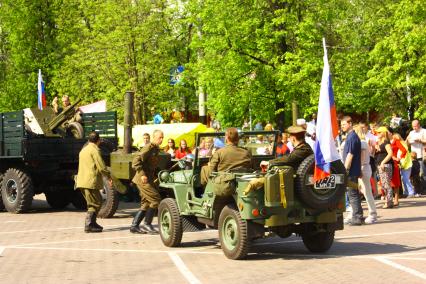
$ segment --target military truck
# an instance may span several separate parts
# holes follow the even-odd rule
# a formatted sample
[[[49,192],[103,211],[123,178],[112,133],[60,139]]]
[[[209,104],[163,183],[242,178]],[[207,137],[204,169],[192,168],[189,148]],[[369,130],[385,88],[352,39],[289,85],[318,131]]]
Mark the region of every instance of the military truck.
[[[20,111],[0,113],[0,177],[1,191],[0,208],[13,213],[22,213],[30,210],[34,195],[44,193],[48,203],[52,208],[61,209],[71,203],[78,209],[86,209],[86,203],[80,192],[74,190],[74,177],[78,169],[78,155],[81,149],[87,141],[87,136],[90,131],[97,130],[102,138],[101,151],[105,161],[109,165],[109,154],[117,148],[117,121],[115,112],[91,113],[83,113],[81,122],[69,122],[70,118],[74,116],[76,103],[68,107],[60,115],[55,115],[49,106],[41,111],[37,109],[27,109]],[[99,216],[104,217],[111,217],[118,205],[118,193],[106,186],[102,191],[105,201]]]
[[[185,169],[185,163],[180,163],[181,169],[176,171],[163,170],[159,173],[160,187],[166,198],[161,201],[158,212],[159,229],[162,241],[166,246],[175,247],[181,244],[183,232],[201,230],[207,227],[218,229],[220,244],[225,255],[231,259],[243,259],[248,253],[252,242],[259,238],[274,235],[284,238],[296,234],[302,237],[303,242],[309,251],[319,253],[327,251],[333,243],[335,231],[343,229],[344,195],[347,180],[345,168],[339,160],[331,164],[331,176],[319,182],[313,183],[314,155],[308,156],[297,169],[287,166],[272,166],[263,173],[259,165],[261,161],[273,159],[275,155],[276,132],[240,132],[240,146],[252,152],[254,169],[239,169],[226,173],[213,173],[204,189],[200,183],[201,167],[208,163],[209,157],[201,157],[198,150],[196,150],[192,169]],[[224,133],[202,133],[197,135],[197,146],[203,139],[213,138],[216,147],[223,147]],[[265,143],[260,143],[255,139],[260,135],[267,139]]]

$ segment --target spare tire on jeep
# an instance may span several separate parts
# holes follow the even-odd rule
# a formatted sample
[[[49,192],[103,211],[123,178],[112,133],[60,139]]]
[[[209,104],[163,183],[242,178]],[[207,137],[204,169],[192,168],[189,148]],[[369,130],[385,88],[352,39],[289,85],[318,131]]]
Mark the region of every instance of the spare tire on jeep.
[[[330,166],[330,170],[332,175],[334,174],[333,179],[334,179],[333,186],[329,187],[318,188],[314,186],[313,178],[315,162],[314,154],[312,154],[303,161],[297,169],[295,181],[295,192],[304,204],[313,209],[318,209],[322,210],[329,209],[335,209],[345,193],[346,189],[346,171],[344,165],[340,160],[332,162]]]

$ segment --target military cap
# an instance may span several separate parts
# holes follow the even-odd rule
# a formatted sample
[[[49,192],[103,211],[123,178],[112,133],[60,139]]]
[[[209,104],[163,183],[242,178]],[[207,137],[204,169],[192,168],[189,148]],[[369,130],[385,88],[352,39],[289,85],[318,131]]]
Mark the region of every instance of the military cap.
[[[287,130],[288,133],[291,134],[296,134],[306,132],[306,131],[303,127],[299,126],[290,126]]]

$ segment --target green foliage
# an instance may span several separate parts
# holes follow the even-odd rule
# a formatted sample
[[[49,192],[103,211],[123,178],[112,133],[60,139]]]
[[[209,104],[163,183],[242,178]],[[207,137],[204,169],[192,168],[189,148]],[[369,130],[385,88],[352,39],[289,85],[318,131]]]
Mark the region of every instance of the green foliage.
[[[216,115],[224,126],[234,125],[239,126],[251,115],[254,121],[275,121],[279,117],[287,122],[292,103],[296,101],[302,115],[307,116],[317,111],[318,100],[323,62],[322,37],[326,39],[338,111],[363,113],[374,110],[387,116],[393,111],[405,116],[409,107],[414,108],[416,117],[426,119],[425,98],[426,5],[420,0],[352,0],[309,0],[303,1],[291,0],[257,1],[235,0],[193,0],[177,1],[125,0],[103,1],[75,0],[0,0],[0,112],[35,106],[37,98],[37,71],[42,70],[49,101],[55,96],[70,95],[72,99],[81,98],[84,104],[107,98],[109,109],[122,112],[124,91],[132,90],[136,93],[135,117],[139,123],[152,119],[152,108],[167,114],[176,108],[194,112],[198,109],[196,90],[202,88],[207,94],[208,112]],[[170,85],[170,69],[180,65],[185,67],[182,84]]]

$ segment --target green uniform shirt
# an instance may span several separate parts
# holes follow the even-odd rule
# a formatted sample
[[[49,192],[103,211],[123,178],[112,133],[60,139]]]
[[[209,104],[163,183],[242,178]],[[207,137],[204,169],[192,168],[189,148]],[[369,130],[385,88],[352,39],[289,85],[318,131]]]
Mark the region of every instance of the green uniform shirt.
[[[142,176],[147,176],[149,182],[154,181],[155,177],[155,172],[158,166],[158,161],[159,147],[153,144],[149,144],[144,146],[141,150],[139,155],[135,156],[132,162],[132,168],[137,172],[132,180],[135,184],[139,183]]]
[[[278,166],[285,165],[293,167],[294,170],[296,170],[303,160],[312,154],[313,154],[313,152],[310,146],[306,142],[302,142],[298,145],[297,145],[291,153],[287,155],[285,155],[279,158],[275,159],[269,161],[271,167],[272,166]]]
[[[80,151],[79,156],[79,162],[78,173],[76,183],[76,188],[96,189],[98,190],[103,188],[103,184],[102,175],[110,177],[110,173],[105,165],[99,150],[98,146],[94,143],[89,143]]]
[[[211,158],[209,165],[211,172],[222,171],[228,171],[232,169],[241,168],[252,168],[252,157],[251,153],[247,150],[243,148],[230,144],[229,144],[222,148],[216,151]]]

